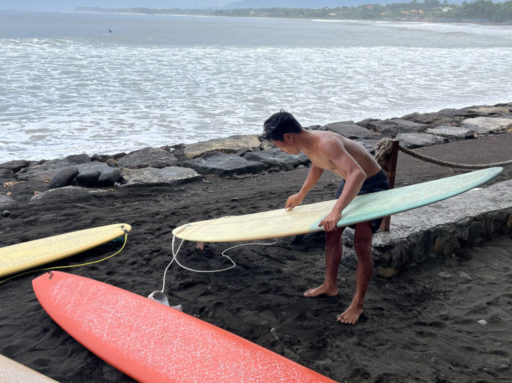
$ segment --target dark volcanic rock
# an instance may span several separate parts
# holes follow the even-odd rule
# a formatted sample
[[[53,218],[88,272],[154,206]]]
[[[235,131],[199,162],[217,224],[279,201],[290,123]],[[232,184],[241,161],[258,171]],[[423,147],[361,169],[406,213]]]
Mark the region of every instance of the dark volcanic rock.
[[[467,108],[470,111],[475,113],[479,116],[498,117],[506,117],[512,115],[512,104],[500,104],[493,106],[478,106]]]
[[[368,125],[373,122],[380,121],[382,120],[372,118],[368,118],[360,121],[355,124],[362,127],[363,127],[367,129],[370,129]]]
[[[467,109],[444,109],[440,111],[433,113],[412,113],[401,118],[404,119],[427,125],[429,128],[433,128],[437,126],[444,125],[458,126],[465,119],[475,117],[479,114],[473,110]]]
[[[71,167],[75,167],[79,168],[85,164],[91,163],[90,158],[86,155],[77,155],[75,156],[69,156],[64,159],[59,159],[42,162],[25,168],[18,172],[16,176],[19,180],[24,181],[32,180],[40,182],[53,179],[63,168]]]
[[[343,121],[345,122],[340,122],[328,124],[323,126],[322,130],[332,131],[350,139],[377,139],[383,136],[374,131],[370,130],[359,125],[351,121]]]
[[[432,134],[420,133],[401,133],[396,136],[397,141],[398,139],[400,144],[408,148],[412,149],[427,146],[445,143],[448,142],[448,138],[436,136]]]
[[[512,119],[507,118],[493,117],[477,117],[475,118],[467,119],[462,122],[463,127],[474,130],[477,134],[490,134],[501,133],[505,131],[512,130]]]
[[[261,144],[258,135],[238,135],[230,137],[215,139],[196,143],[184,146],[183,151],[184,157],[187,159],[191,159],[207,155],[211,153],[217,152],[229,154],[251,151],[259,149]]]
[[[149,168],[134,169],[124,168],[121,173],[125,183],[120,187],[129,187],[151,185],[173,185],[196,180],[203,178],[195,170],[181,167],[170,167],[158,169],[149,167]]]
[[[0,169],[8,169],[15,173],[16,173],[22,169],[29,166],[30,164],[28,161],[24,160],[14,160],[4,163],[0,164]]]
[[[185,161],[185,165],[197,171],[202,174],[213,174],[221,176],[230,176],[239,174],[256,173],[260,172],[266,169],[268,166],[260,162],[252,161],[247,160],[237,155],[220,153],[214,153],[212,155],[187,161]]]
[[[65,161],[67,161],[72,164],[81,164],[89,162],[91,162],[91,158],[86,154],[79,154],[77,155],[71,155],[64,158]]]
[[[102,170],[98,178],[98,185],[101,186],[113,186],[118,182],[121,180],[121,169],[117,168],[112,168],[108,169]]]
[[[75,185],[87,187],[94,187],[98,185],[98,179],[100,174],[101,173],[97,170],[90,169],[92,170],[88,170],[82,171],[75,177],[74,182]]]
[[[122,152],[123,153],[111,154],[113,155],[103,154],[94,154],[91,158],[92,161],[96,161],[108,163],[116,163],[117,159],[121,158],[127,155],[126,153]]]
[[[121,179],[121,170],[118,168],[112,168],[104,163],[95,161],[85,164],[78,165],[79,173],[75,178],[73,182],[76,185],[87,187],[93,187],[112,186]]]
[[[7,168],[0,168],[0,183],[11,180],[14,178],[14,174],[13,171]]]
[[[61,170],[53,177],[48,185],[48,188],[51,189],[67,186],[71,184],[73,180],[79,173],[78,168],[74,167],[69,167]]]
[[[368,128],[388,137],[394,137],[400,133],[420,133],[425,131],[428,126],[411,121],[403,119],[388,119],[386,120],[381,120],[368,122],[367,126]]]
[[[434,134],[438,136],[445,137],[451,140],[458,139],[464,139],[475,138],[478,136],[474,130],[468,128],[452,126],[438,126],[434,128],[427,129],[427,133]]]
[[[178,161],[174,155],[160,148],[156,148],[146,147],[146,148],[132,152],[122,158],[118,159],[117,163],[120,167],[133,168],[131,169],[148,167],[161,168],[177,165]]]
[[[249,152],[243,156],[246,160],[260,162],[265,164],[269,167],[277,167],[281,169],[292,170],[298,166],[304,164],[308,164],[309,160],[302,152],[298,155],[293,155],[287,154],[283,152],[279,149],[272,149],[256,152]]]

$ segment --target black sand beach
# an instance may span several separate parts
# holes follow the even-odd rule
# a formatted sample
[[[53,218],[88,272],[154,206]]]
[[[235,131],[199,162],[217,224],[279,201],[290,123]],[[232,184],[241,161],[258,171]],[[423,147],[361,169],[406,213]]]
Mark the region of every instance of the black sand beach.
[[[324,269],[322,236],[314,235],[297,244],[283,238],[275,246],[240,248],[230,253],[238,265],[235,269],[219,274],[194,274],[174,266],[169,270],[166,289],[172,304],[182,303],[184,311],[272,350],[338,381],[351,382],[510,382],[512,350],[512,235],[493,239],[478,246],[462,248],[454,257],[442,257],[406,270],[391,279],[372,278],[367,295],[365,312],[357,326],[346,326],[336,322],[336,316],[349,304],[355,285],[355,272],[348,264],[341,267],[340,295],[332,298],[303,298],[303,291],[322,282]],[[125,250],[116,257],[95,265],[67,270],[73,273],[106,282],[144,296],[161,287],[162,274],[170,258],[171,232],[174,227],[195,220],[281,208],[287,196],[299,190],[308,169],[297,170],[226,179],[214,177],[174,187],[144,187],[114,190],[108,193],[69,200],[50,201],[35,205],[22,204],[10,209],[10,216],[0,218],[0,247],[75,230],[119,222],[129,223],[133,227]],[[37,273],[0,284],[0,353],[62,382],[127,382],[132,380],[105,363],[71,338],[50,319],[36,300],[30,284]],[[498,135],[421,148],[419,152],[449,161],[477,163],[511,160],[512,132]],[[422,162],[399,154],[396,187],[452,175],[452,170]],[[194,249],[194,244],[186,244],[180,260],[190,267],[212,269],[226,266],[219,254],[231,244],[208,244],[204,253]],[[303,203],[333,199],[338,180],[325,174]],[[75,264],[103,257],[117,250],[121,244],[110,243],[55,264],[60,265]],[[26,182],[9,187],[14,199],[27,200],[37,186]],[[496,182],[512,179],[512,167],[507,167]]]

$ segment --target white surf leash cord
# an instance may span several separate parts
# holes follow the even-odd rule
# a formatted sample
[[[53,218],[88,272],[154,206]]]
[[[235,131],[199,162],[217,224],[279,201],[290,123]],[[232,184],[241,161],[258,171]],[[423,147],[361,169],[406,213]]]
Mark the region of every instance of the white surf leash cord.
[[[278,242],[276,241],[269,243],[246,243],[233,246],[226,249],[221,253],[221,256],[227,259],[232,264],[227,267],[222,269],[206,270],[199,270],[190,268],[180,263],[178,259],[178,255],[185,240],[181,240],[181,242],[175,251],[175,241],[176,237],[173,235],[171,251],[172,251],[172,258],[164,271],[162,287],[161,293],[164,293],[165,288],[165,284],[167,272],[170,267],[174,262],[183,269],[193,272],[198,273],[215,273],[227,271],[236,267],[236,264],[226,253],[231,250],[239,247],[246,246],[255,246],[253,245],[269,246],[273,245]]]

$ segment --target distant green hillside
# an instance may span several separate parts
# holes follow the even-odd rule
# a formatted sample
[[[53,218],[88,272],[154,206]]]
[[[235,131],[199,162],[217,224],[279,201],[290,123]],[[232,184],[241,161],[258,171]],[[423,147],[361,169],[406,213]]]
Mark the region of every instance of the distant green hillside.
[[[487,0],[480,0],[459,5],[435,0],[426,0],[422,2],[396,3],[385,5],[369,4],[352,7],[344,7],[317,9],[301,9],[285,8],[220,10],[213,13],[220,15],[282,17],[305,18],[344,19],[375,20],[395,20],[412,21],[417,20],[440,21],[469,21],[502,23],[507,22],[512,24],[512,1],[497,3]]]
[[[438,0],[426,0],[422,2],[414,1],[407,3],[396,3],[384,5],[371,4],[349,7],[324,8],[320,9],[304,8],[254,8],[232,9],[202,10],[132,8],[128,9],[80,8],[76,10],[92,10],[108,12],[117,11],[156,14],[168,13],[181,14],[231,16],[256,17],[309,18],[340,20],[382,20],[405,21],[432,21],[465,22],[500,23],[512,23],[512,0],[501,3],[495,3],[489,0],[478,0],[474,2],[458,4],[448,4],[446,0],[442,3]]]

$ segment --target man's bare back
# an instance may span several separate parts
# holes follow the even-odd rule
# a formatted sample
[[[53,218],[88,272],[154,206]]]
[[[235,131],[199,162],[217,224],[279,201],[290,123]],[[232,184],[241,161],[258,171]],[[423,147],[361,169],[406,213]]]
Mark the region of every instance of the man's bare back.
[[[338,134],[327,131],[311,131],[318,139],[317,144],[308,149],[303,149],[304,154],[311,160],[312,164],[322,169],[332,171],[341,177],[346,179],[346,174],[342,174],[342,170],[334,167],[330,159],[326,157],[324,152],[318,148],[327,141],[333,141],[351,156],[359,165],[366,174],[368,178],[378,173],[382,169],[373,156],[370,155],[363,146],[356,142],[348,139]]]

